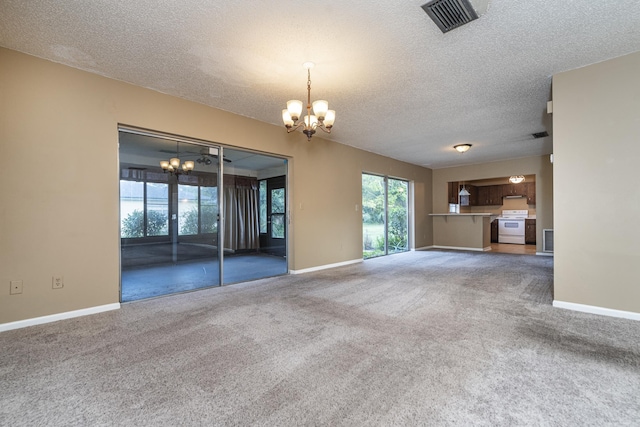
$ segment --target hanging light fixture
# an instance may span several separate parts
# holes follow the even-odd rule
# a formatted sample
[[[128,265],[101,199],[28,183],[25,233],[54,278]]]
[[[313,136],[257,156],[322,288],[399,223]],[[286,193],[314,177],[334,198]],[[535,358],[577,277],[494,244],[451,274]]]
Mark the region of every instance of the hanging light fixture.
[[[525,181],[525,177],[522,175],[518,175],[520,176],[512,176],[509,178],[509,182],[514,184],[518,184],[524,181]]]
[[[167,160],[160,161],[160,165],[164,172],[168,172],[173,175],[177,176],[183,173],[188,174],[194,169],[195,165],[194,161],[185,161],[182,165],[179,156],[179,143],[176,143],[176,156],[167,161]]]
[[[307,113],[301,121],[299,121],[303,107],[303,102],[298,100],[291,100],[287,102],[287,108],[282,110],[282,118],[288,133],[296,130],[302,126],[302,131],[307,137],[309,142],[318,128],[329,134],[335,120],[335,110],[329,110],[327,100],[318,100],[311,103],[311,95],[310,97],[311,88],[310,69],[314,67],[313,62],[304,62],[303,67],[307,69],[308,74],[307,89],[307,105],[306,107]],[[314,114],[311,114],[312,108]]]
[[[464,153],[469,150],[472,146],[472,144],[464,143],[466,144],[458,144],[453,146],[454,149],[461,153]]]

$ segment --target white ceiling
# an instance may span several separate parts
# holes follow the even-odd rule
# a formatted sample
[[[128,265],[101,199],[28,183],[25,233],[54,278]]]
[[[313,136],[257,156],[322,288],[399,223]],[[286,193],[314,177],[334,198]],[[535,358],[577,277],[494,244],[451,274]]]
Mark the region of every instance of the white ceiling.
[[[277,0],[120,0],[85,2],[74,0],[0,0],[0,45],[60,63],[191,100],[281,126],[281,111],[287,100],[306,98],[306,72],[301,63],[312,60],[312,99],[327,99],[337,115],[332,140],[423,166],[435,168],[551,153],[551,137],[533,140],[532,133],[546,130],[552,134],[550,117],[546,114],[546,103],[551,97],[551,75],[640,50],[640,0],[490,0],[487,12],[477,20],[444,35],[420,7],[428,0],[327,0],[323,1]],[[464,142],[474,145],[465,155],[454,152],[452,145]]]

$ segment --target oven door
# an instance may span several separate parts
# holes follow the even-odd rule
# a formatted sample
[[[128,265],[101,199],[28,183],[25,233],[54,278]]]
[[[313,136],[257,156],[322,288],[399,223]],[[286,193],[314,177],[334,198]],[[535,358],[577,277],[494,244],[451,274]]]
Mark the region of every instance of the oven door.
[[[498,242],[502,243],[525,244],[525,219],[498,219]]]

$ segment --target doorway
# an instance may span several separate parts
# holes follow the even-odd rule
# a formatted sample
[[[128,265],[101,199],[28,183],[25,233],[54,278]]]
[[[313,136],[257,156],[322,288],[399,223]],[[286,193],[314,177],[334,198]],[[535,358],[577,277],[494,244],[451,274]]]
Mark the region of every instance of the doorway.
[[[258,176],[272,169],[286,178],[286,161],[277,157],[224,148],[205,142],[122,127],[119,133],[120,175],[121,302],[125,302],[288,273],[285,248],[281,256],[262,256],[259,235]],[[160,164],[165,161],[176,164],[174,169],[163,170]]]
[[[260,181],[260,210],[263,214],[261,220],[260,241],[261,247],[267,253],[277,256],[285,256],[286,250],[286,176],[277,177],[265,179]]]

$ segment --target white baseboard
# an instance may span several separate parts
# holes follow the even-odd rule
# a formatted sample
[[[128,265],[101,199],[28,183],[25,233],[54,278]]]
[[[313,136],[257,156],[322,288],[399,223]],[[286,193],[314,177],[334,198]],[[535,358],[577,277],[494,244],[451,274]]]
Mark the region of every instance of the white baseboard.
[[[536,252],[536,255],[539,256],[545,256],[552,257],[555,255],[551,252]]]
[[[433,245],[432,248],[439,249],[461,250],[468,251],[490,251],[491,247],[478,248],[464,247],[447,246]]]
[[[302,274],[317,271],[333,268],[354,264],[363,262],[363,259],[352,260],[348,261],[324,265],[304,269],[296,270],[290,270],[289,273],[292,274]]]
[[[428,246],[417,248],[412,249],[415,251],[420,251],[424,250],[433,249],[434,247],[432,244],[431,246]]]
[[[0,332],[1,332],[42,324],[54,322],[61,320],[99,313],[107,311],[115,310],[120,308],[120,303],[109,304],[77,310],[39,317],[17,321],[1,324],[0,325]]]
[[[587,313],[633,320],[640,321],[640,313],[618,310],[595,306],[586,305],[555,300],[554,299],[553,304],[554,307]]]

